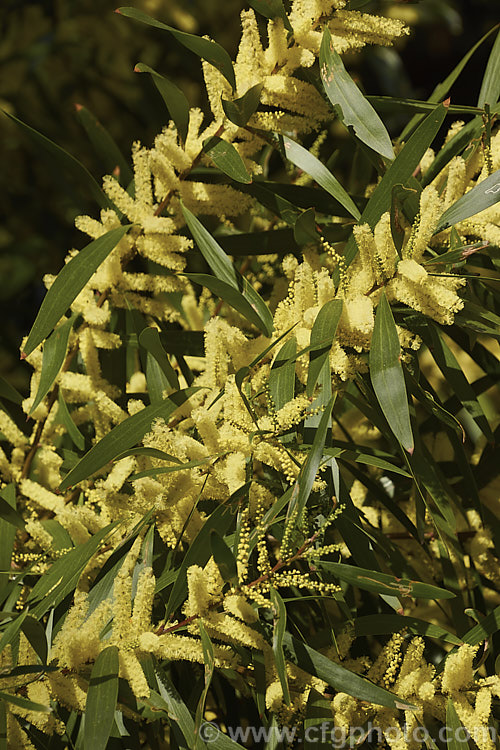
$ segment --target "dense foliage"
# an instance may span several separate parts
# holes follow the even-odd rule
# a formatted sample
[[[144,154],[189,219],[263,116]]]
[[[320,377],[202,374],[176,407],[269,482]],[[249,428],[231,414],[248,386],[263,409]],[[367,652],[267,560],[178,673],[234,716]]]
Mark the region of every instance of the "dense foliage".
[[[234,62],[221,44],[154,19],[138,8],[120,8],[122,24],[144,23],[202,60],[207,109],[190,106],[183,89],[143,61],[135,69],[153,80],[171,118],[150,147],[134,142],[131,163],[89,109],[79,108],[80,119],[110,171],[100,185],[76,158],[11,114],[11,120],[101,207],[91,215],[78,216],[75,227],[91,240],[80,250],[71,249],[59,274],[44,276],[47,293],[21,351],[34,372],[27,398],[0,379],[0,582],[1,608],[0,743],[7,748],[218,748],[299,746],[438,747],[494,749],[497,736],[500,680],[494,654],[500,628],[498,475],[500,190],[500,36],[495,39],[474,105],[449,102],[448,93],[475,49],[436,88],[428,101],[364,95],[346,69],[342,57],[370,45],[390,46],[410,32],[398,15],[363,13],[362,2],[294,0],[287,11],[281,1],[253,0],[241,16],[241,38]],[[406,124],[392,139],[385,119]],[[342,133],[343,152],[332,151],[332,136]],[[492,28],[477,46],[494,40]]]

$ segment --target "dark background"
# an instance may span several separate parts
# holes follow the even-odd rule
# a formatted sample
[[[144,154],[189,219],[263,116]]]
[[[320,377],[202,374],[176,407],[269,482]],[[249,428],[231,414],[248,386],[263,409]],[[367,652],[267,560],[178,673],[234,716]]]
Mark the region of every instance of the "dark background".
[[[76,116],[75,103],[84,104],[110,132],[127,158],[134,139],[149,145],[168,118],[165,108],[148,75],[133,74],[134,64],[144,62],[176,82],[185,92],[192,106],[203,104],[199,59],[176,43],[169,35],[113,13],[117,0],[67,0],[40,2],[3,0],[0,10],[0,107],[37,129],[77,157],[99,181],[105,172]],[[29,331],[44,293],[43,274],[58,272],[69,249],[85,245],[72,223],[81,212],[96,215],[97,209],[91,198],[37,150],[14,123],[0,113],[0,317],[0,373],[25,393],[31,369],[17,360],[21,338]],[[373,1],[362,10],[394,13],[410,22],[412,33],[394,48],[368,48],[345,61],[367,93],[426,99],[438,82],[442,81],[476,41],[500,19],[498,0],[425,0],[415,3]],[[181,30],[213,37],[234,57],[239,39],[239,12],[246,4],[237,0],[129,0],[130,4]],[[475,105],[494,34],[473,56],[451,91],[453,103]]]

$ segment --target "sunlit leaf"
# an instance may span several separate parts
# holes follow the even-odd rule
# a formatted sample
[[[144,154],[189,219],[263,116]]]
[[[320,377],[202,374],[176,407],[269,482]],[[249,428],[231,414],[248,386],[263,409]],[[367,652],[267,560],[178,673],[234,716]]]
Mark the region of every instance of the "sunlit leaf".
[[[294,164],[309,175],[325,190],[333,197],[356,219],[360,219],[360,212],[350,196],[338,181],[323,163],[309,151],[285,135],[282,139],[286,157]]]
[[[436,234],[451,226],[456,224],[494,205],[500,201],[500,168],[477,184],[444,212],[440,218],[433,234]]]
[[[126,225],[111,230],[92,242],[83,249],[66,264],[62,268],[44,298],[23,350],[23,354],[27,356],[44,340],[61,318],[101,264],[127,232],[131,225]]]
[[[233,100],[226,100],[222,99],[222,106],[225,113],[229,120],[240,127],[244,127],[250,118],[258,108],[260,101],[260,96],[264,85],[259,83],[253,86],[240,98]]]
[[[78,483],[90,476],[121,453],[131,448],[140,441],[151,428],[153,421],[158,418],[168,420],[175,410],[189,399],[189,397],[200,388],[188,388],[172,394],[160,403],[146,407],[117,425],[85,454],[75,467],[68,474],[60,485],[61,491]]]
[[[153,18],[137,8],[129,7],[119,7],[116,12],[126,17],[131,18],[142,23],[170,32],[175,39],[188,49],[217,68],[226,79],[234,90],[236,85],[233,67],[231,59],[225,49],[215,42],[195,35],[180,31]]]
[[[412,430],[410,422],[408,398],[400,357],[401,349],[398,334],[390,306],[383,292],[377,307],[369,357],[370,378],[380,406],[396,438],[409,453],[413,452],[414,444]]]
[[[162,98],[175,125],[178,133],[182,141],[185,141],[187,135],[189,123],[189,114],[190,108],[188,100],[182,90],[175,84],[144,63],[140,62],[134,68],[135,72],[150,74],[155,85]]]
[[[347,128],[352,127],[358,138],[376,152],[390,160],[395,159],[391,141],[384,124],[368,101],[346,71],[341,58],[333,46],[330,31],[326,26],[322,39],[319,59],[321,75],[324,87],[328,97],[340,119]]]
[[[252,181],[252,177],[248,172],[242,159],[233,144],[217,136],[213,136],[203,141],[203,149],[218,168],[232,179],[238,182],[248,184]]]
[[[86,701],[84,738],[85,746],[94,750],[103,750],[107,747],[113,724],[118,695],[118,682],[119,664],[118,647],[114,645],[106,648],[100,652],[93,666]]]

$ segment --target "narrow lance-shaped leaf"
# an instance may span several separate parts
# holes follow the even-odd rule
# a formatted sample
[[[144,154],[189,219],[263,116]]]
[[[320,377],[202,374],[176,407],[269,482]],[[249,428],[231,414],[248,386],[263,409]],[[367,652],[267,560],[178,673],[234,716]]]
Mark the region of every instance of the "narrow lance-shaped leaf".
[[[269,388],[271,399],[276,410],[280,409],[293,399],[295,387],[295,366],[296,344],[296,339],[293,335],[281,348],[277,354],[274,360],[269,377]]]
[[[305,172],[310,176],[325,190],[333,197],[356,219],[360,219],[360,214],[359,210],[349,195],[339,182],[323,163],[315,156],[302,146],[285,135],[282,139],[286,157],[294,164]]]
[[[430,104],[439,102],[447,96],[451,88],[465,67],[472,56],[476,51],[495,29],[492,28],[469,50],[446,78],[446,79],[437,85],[428,99]],[[400,142],[406,140],[408,134],[412,132],[422,118],[417,115],[411,119],[407,126],[403,130],[398,139]]]
[[[126,186],[133,180],[133,172],[128,162],[124,157],[115,141],[108,131],[87,108],[80,104],[75,104],[78,119],[85,130],[105,170],[111,173],[118,167],[120,183]]]
[[[426,117],[405,144],[376,187],[361,215],[360,223],[368,223],[373,229],[383,213],[390,210],[392,199],[392,189],[394,185],[400,184],[404,186],[408,181],[437,134],[446,116],[448,101],[437,106],[435,110]],[[357,246],[353,235],[350,236],[344,255],[346,265],[350,264],[357,255]]]
[[[387,159],[394,160],[394,154],[391,141],[384,124],[347,72],[339,55],[333,47],[330,29],[325,28],[321,44],[319,61],[322,80],[326,93],[339,117],[346,127],[352,126],[357,137],[372,149]]]
[[[179,382],[177,374],[173,368],[163,347],[160,338],[157,328],[148,327],[143,329],[139,335],[139,344],[144,347],[151,356],[155,359],[162,371],[171,387],[179,391]]]
[[[54,562],[49,569],[37,582],[29,594],[26,602],[30,607],[30,614],[39,619],[50,609],[56,606],[70,593],[74,590],[83,571],[88,562],[98,549],[105,538],[116,527],[117,521],[94,534],[87,542],[78,546]]]
[[[218,567],[224,581],[228,581],[236,586],[238,579],[237,565],[233,552],[227,544],[222,536],[213,528],[210,535],[210,547],[214,560]]]
[[[215,662],[213,644],[201,620],[198,620],[198,625],[203,652],[204,670],[204,686],[197,705],[194,726],[195,741],[194,750],[201,750],[206,747],[200,732],[205,711],[206,700],[214,672]]]
[[[317,566],[331,573],[338,578],[364,590],[385,594],[393,594],[397,596],[408,596],[425,599],[448,599],[456,597],[454,593],[433,585],[394,576],[367,569],[360,568],[346,564],[323,561],[318,561]]]
[[[289,506],[289,512],[297,508],[297,517],[300,518],[313,487],[317,472],[322,460],[324,447],[331,414],[335,400],[335,396],[332,397],[325,408],[315,435],[314,441],[310,452],[302,468],[297,480],[297,484],[298,490],[295,502],[291,502]]]
[[[174,585],[171,590],[166,609],[167,616],[174,612],[184,599],[187,592],[187,571],[190,566],[196,564],[200,566],[204,566],[212,554],[210,542],[210,535],[214,529],[222,536],[227,532],[234,519],[232,507],[221,505],[207,519],[188,549],[177,572]]]
[[[274,609],[274,617],[272,647],[277,671],[283,693],[283,700],[288,706],[290,703],[290,694],[288,684],[286,668],[286,662],[283,649],[283,639],[286,632],[287,613],[285,603],[275,588],[271,587],[270,592],[271,599]]]
[[[312,328],[311,335],[311,344],[323,347],[311,350],[307,379],[306,390],[307,396],[312,396],[322,368],[324,364],[328,359],[331,348],[341,316],[343,304],[342,300],[331,300],[324,304],[317,316]]]
[[[84,740],[85,747],[94,750],[105,750],[112,730],[118,695],[118,689],[119,659],[117,646],[109,646],[99,654],[92,669],[86,702],[85,713]]]
[[[262,298],[241,275],[224,252],[217,242],[196,217],[183,205],[182,210],[188,227],[200,250],[213,272],[217,280],[234,289],[239,295],[232,295],[232,307],[237,302],[242,309],[247,309],[247,314],[241,312],[262,331],[266,336],[270,337],[274,326],[272,314]],[[227,288],[221,287],[220,297],[224,298],[223,293],[227,293]],[[253,312],[252,318],[250,313],[248,306]]]
[[[58,488],[62,491],[82,481],[100,469],[122,452],[128,450],[138,443],[151,428],[153,421],[157,418],[168,420],[175,410],[200,388],[195,387],[185,389],[177,392],[164,399],[161,403],[148,406],[117,425],[95,445],[91,449],[68,474]]]
[[[44,345],[41,374],[38,389],[33,403],[30,409],[28,416],[30,416],[40,403],[49,391],[63,364],[66,353],[70,332],[76,317],[75,315],[61,323],[46,340]]]
[[[486,104],[493,106],[497,103],[500,97],[500,30],[497,34],[493,47],[490,54],[482,82],[478,100],[478,107],[482,107]]]
[[[344,692],[361,700],[395,709],[414,709],[414,705],[407,701],[399,698],[383,688],[341,666],[322,654],[288,633],[284,633],[283,644],[287,659],[308,673],[317,676],[339,692]]]
[[[233,67],[230,57],[226,50],[217,43],[185,32],[180,31],[157,20],[136,8],[130,7],[120,7],[115,11],[124,16],[154,27],[170,32],[177,41],[200,57],[208,62],[218,69],[226,79],[234,90],[236,85]]]
[[[112,203],[86,167],[74,157],[49,139],[10,113],[4,112],[7,116],[19,125],[38,149],[43,153],[50,157],[53,167],[57,164],[75,180],[77,185],[81,184],[83,189],[94,198],[101,208],[113,208]]]
[[[185,141],[187,135],[189,123],[189,113],[190,109],[188,100],[182,90],[175,84],[144,63],[140,62],[135,66],[134,71],[140,73],[149,73],[158,91],[162,97],[182,141]]]
[[[282,0],[249,0],[249,5],[255,10],[266,18],[271,19],[281,19],[285,28],[288,32],[293,32],[293,30],[283,4]]]
[[[451,226],[460,222],[494,205],[500,201],[500,168],[478,184],[447,209],[440,218],[434,234],[436,234]]]
[[[24,356],[29,355],[49,334],[81,291],[97,269],[126,233],[131,225],[125,225],[113,229],[90,243],[66,264],[62,268],[43,300],[23,351]]]
[[[252,177],[248,172],[242,159],[233,144],[217,136],[213,136],[203,141],[203,149],[218,168],[232,179],[241,183],[248,184],[252,182]]]
[[[85,449],[85,439],[73,420],[60,390],[59,389],[58,398],[59,408],[57,416],[66,429],[68,434],[76,447],[80,450]]]
[[[401,349],[398,334],[390,306],[383,291],[378,305],[375,320],[369,357],[369,364],[371,381],[378,401],[391,429],[398,440],[409,453],[413,453],[414,443],[410,420],[408,399],[400,356]]]
[[[447,734],[446,745],[448,750],[470,750],[470,745],[468,740],[469,732],[462,726],[453,702],[451,698],[448,698],[446,706],[446,724]]]
[[[243,128],[257,109],[260,102],[260,96],[263,88],[263,84],[259,83],[248,89],[242,97],[234,100],[227,100],[221,99],[221,101],[224,112],[230,121]]]
[[[23,400],[23,396],[2,376],[0,374],[0,398],[3,398],[17,404],[21,404]]]

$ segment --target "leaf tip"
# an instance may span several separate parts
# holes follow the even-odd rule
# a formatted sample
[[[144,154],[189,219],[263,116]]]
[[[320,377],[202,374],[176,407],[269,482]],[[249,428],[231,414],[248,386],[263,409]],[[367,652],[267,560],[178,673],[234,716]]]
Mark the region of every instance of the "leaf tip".
[[[27,355],[25,351],[22,351],[20,355],[20,360],[22,360],[26,359]]]
[[[121,8],[116,8],[114,11],[115,14],[123,15],[122,14]]]
[[[136,64],[133,69],[133,72],[137,73],[141,73],[142,72],[139,66],[139,64]],[[115,12],[117,12],[116,10]]]
[[[413,456],[414,450],[414,444],[410,445],[412,446],[406,448],[406,449],[410,456]]]
[[[75,102],[74,105],[75,110],[78,112],[79,112],[83,109],[83,105],[79,103]]]
[[[443,101],[443,105],[447,110],[450,105],[451,99],[450,97],[449,97]]]

